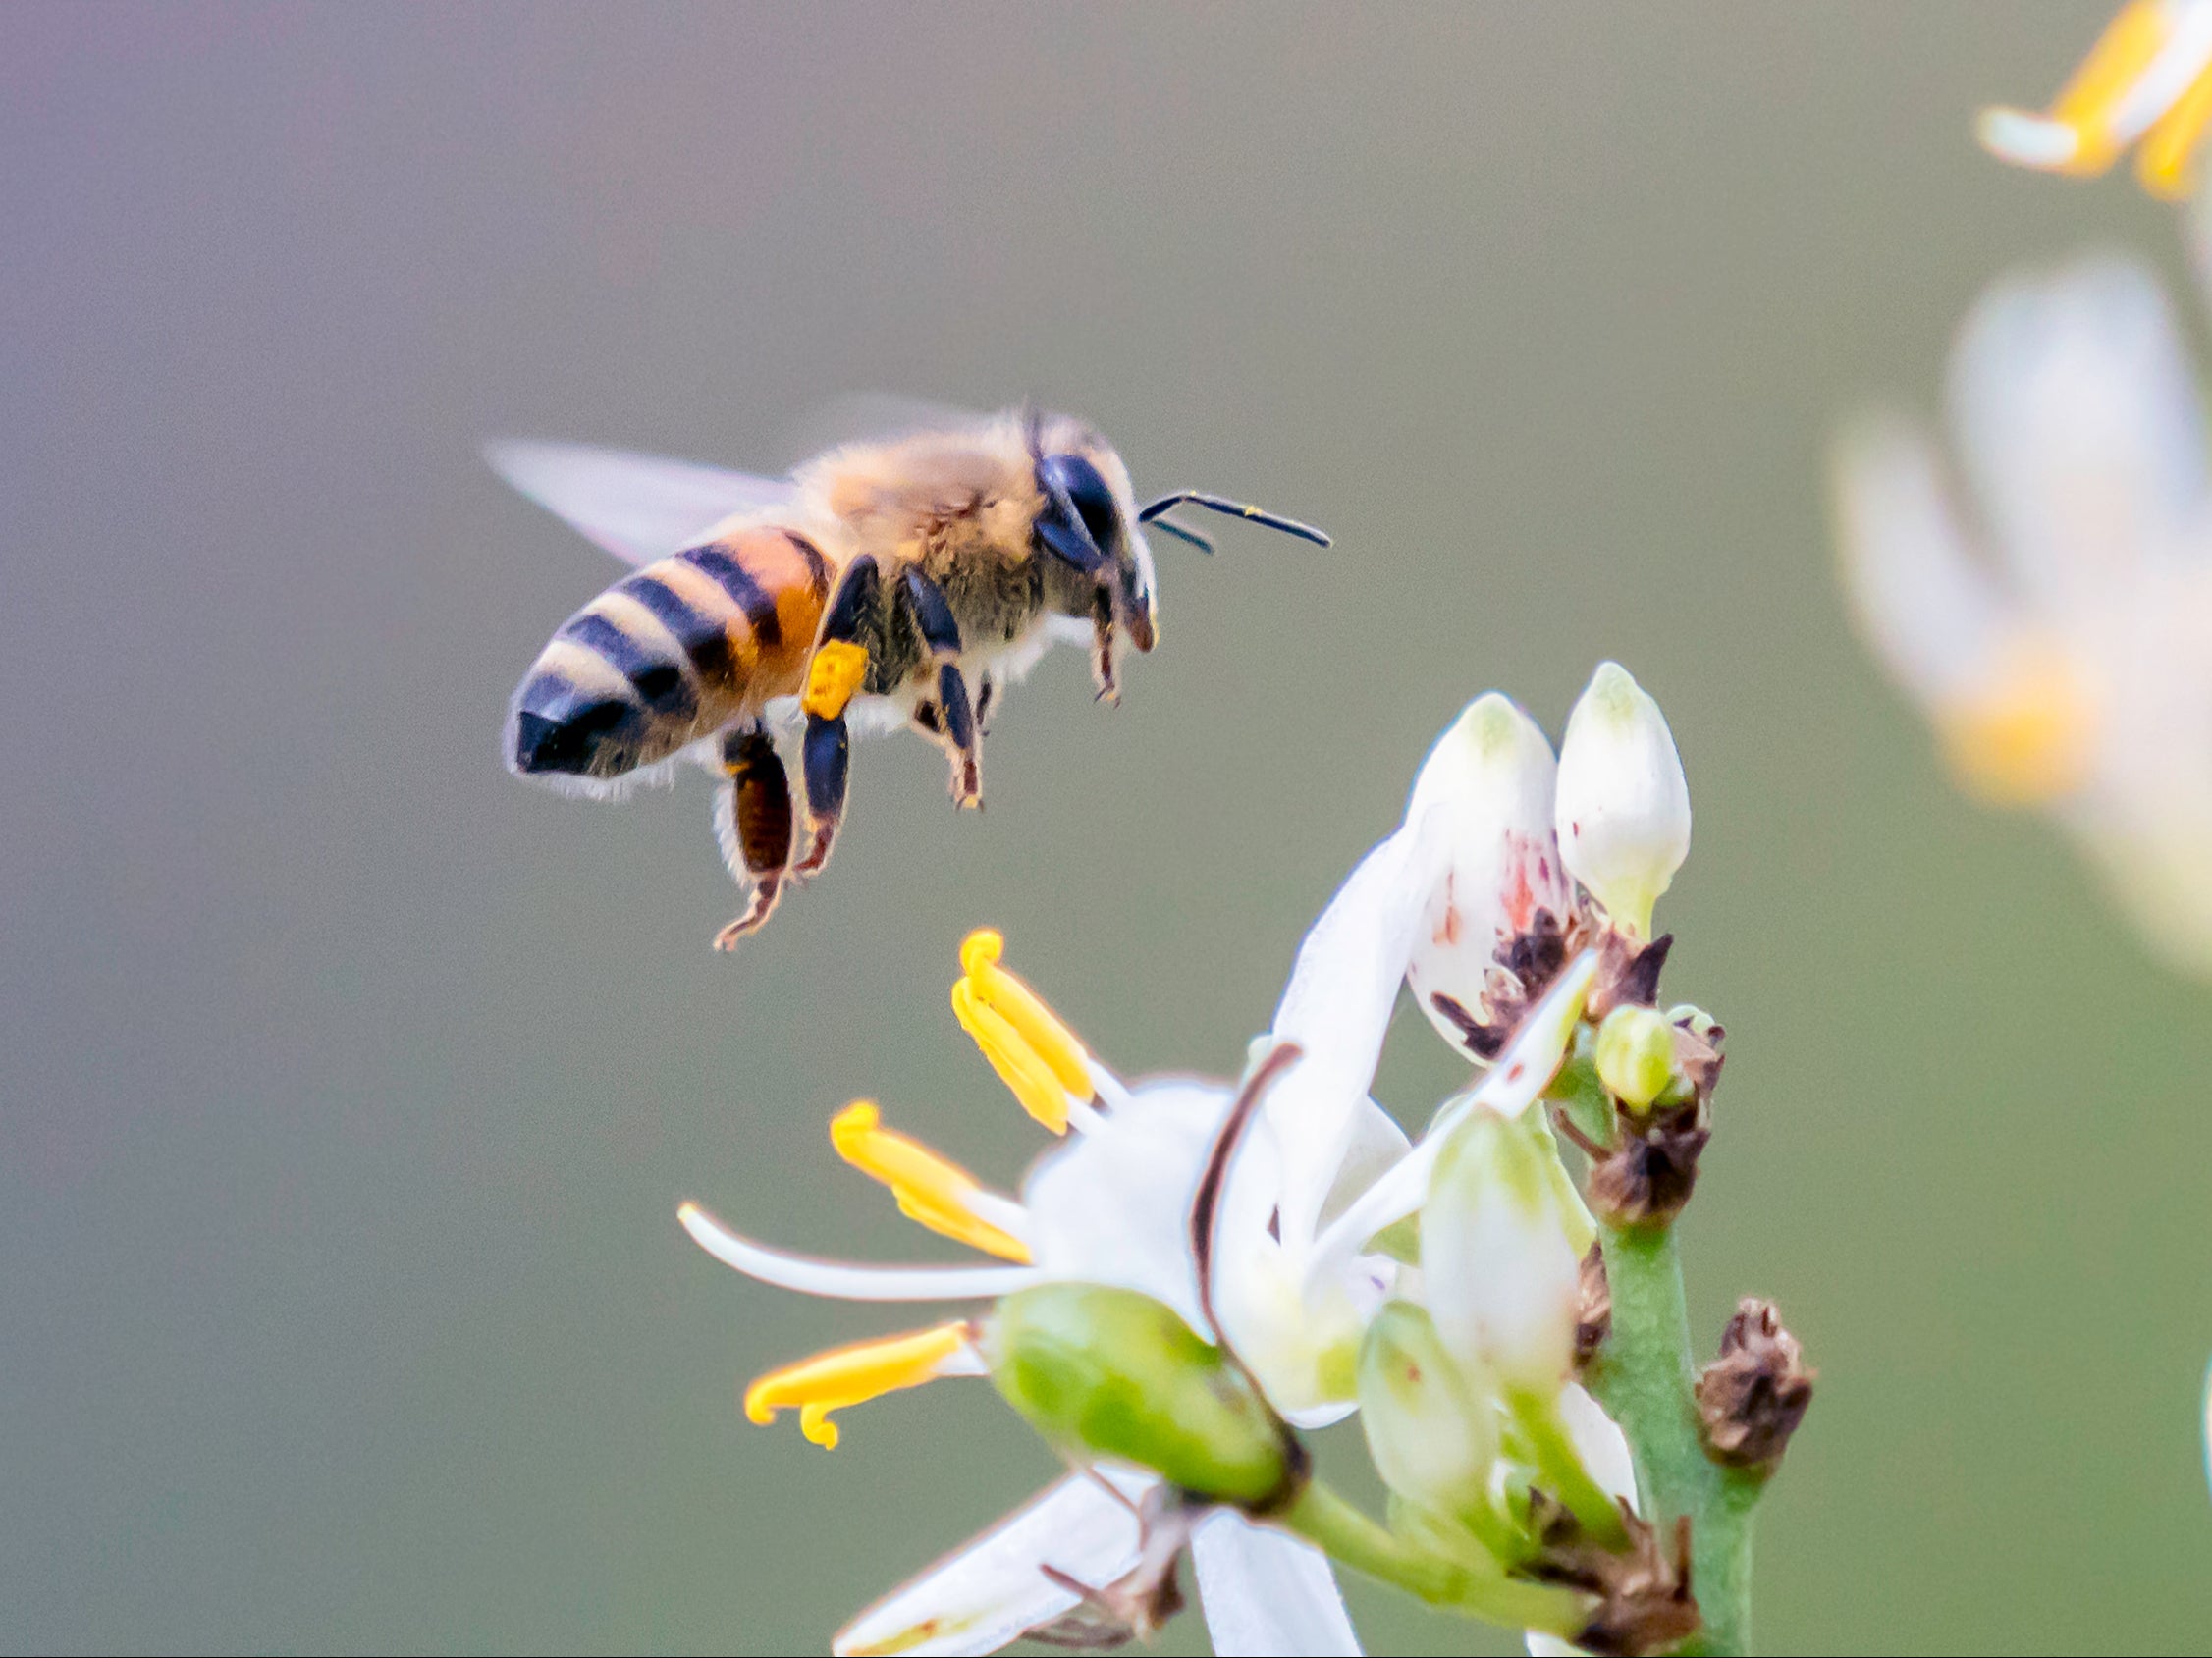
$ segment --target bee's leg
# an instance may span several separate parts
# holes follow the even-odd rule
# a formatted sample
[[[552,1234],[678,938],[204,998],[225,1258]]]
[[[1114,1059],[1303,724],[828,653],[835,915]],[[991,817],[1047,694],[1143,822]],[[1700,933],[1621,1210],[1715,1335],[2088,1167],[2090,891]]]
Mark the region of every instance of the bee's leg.
[[[916,704],[911,717],[913,724],[923,733],[934,739],[941,738],[944,729],[935,702],[926,698]]]
[[[728,779],[717,811],[717,827],[727,862],[752,888],[746,912],[724,928],[714,940],[715,949],[733,950],[741,937],[763,926],[776,906],[789,861],[792,838],[792,805],[786,771],[771,739],[759,726],[729,733],[724,740],[723,761]]]
[[[792,870],[800,878],[812,877],[826,865],[833,849],[846,799],[850,747],[844,713],[866,679],[871,661],[865,639],[878,625],[883,595],[875,559],[862,555],[846,567],[833,596],[809,666],[808,680],[800,702],[807,721],[802,745],[802,766],[812,831],[808,852]]]
[[[1119,703],[1114,662],[1114,626],[1111,595],[1103,588],[1098,593],[1094,606],[1094,641],[1093,664],[1095,681],[1098,685],[1098,699],[1112,704]]]
[[[901,598],[937,667],[937,681],[932,720],[943,727],[940,736],[951,763],[951,793],[957,806],[980,806],[980,742],[965,679],[956,662],[962,646],[958,625],[942,588],[917,568],[909,565],[901,575]]]
[[[979,737],[989,734],[989,716],[997,688],[996,682],[987,673],[980,678],[974,710],[976,727]]]

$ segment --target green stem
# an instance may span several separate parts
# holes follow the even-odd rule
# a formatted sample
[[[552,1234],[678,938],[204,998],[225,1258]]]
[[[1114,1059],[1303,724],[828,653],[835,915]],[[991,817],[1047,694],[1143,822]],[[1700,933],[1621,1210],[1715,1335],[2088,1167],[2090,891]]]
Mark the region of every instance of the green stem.
[[[1599,1232],[1612,1303],[1612,1329],[1588,1378],[1592,1392],[1626,1433],[1638,1456],[1646,1515],[1663,1529],[1681,1515],[1691,1518],[1694,1590],[1703,1619],[1703,1632],[1682,1651],[1736,1655],[1749,1650],[1753,1512],[1763,1481],[1759,1475],[1722,1468],[1707,1455],[1694,1393],[1695,1374],[1680,1260],[1671,1228],[1618,1227],[1601,1222]]]
[[[1571,1591],[1509,1578],[1484,1559],[1484,1570],[1415,1545],[1380,1524],[1316,1478],[1289,1507],[1268,1517],[1272,1523],[1316,1545],[1337,1563],[1398,1587],[1430,1604],[1451,1607],[1501,1625],[1572,1635],[1585,1618],[1582,1599]]]

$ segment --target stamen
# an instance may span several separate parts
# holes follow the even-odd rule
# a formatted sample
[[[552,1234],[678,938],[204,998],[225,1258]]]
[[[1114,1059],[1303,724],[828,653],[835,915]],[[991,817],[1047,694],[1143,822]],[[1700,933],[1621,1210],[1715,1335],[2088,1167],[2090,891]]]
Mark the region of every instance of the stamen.
[[[2154,193],[2172,198],[2187,191],[2190,157],[2212,111],[2212,92],[2204,84],[2212,64],[2212,10],[2172,0],[2132,0],[2117,15],[2044,115],[2005,108],[1984,111],[1978,128],[1982,144],[2001,158],[2023,166],[2078,176],[2101,175],[2138,136],[2146,139],[2137,167],[2144,186]]]
[[[1034,1285],[1041,1278],[1037,1268],[1017,1266],[924,1267],[838,1262],[773,1249],[732,1232],[694,1203],[681,1204],[677,1218],[695,1242],[718,1260],[763,1283],[816,1297],[875,1303],[995,1300]]]
[[[831,1412],[866,1402],[897,1390],[914,1387],[956,1370],[948,1363],[969,1349],[973,1331],[964,1319],[923,1331],[865,1342],[820,1354],[758,1378],[744,1393],[743,1408],[748,1419],[760,1425],[771,1422],[780,1409],[798,1408],[802,1434],[811,1442],[832,1449],[838,1443],[838,1428],[828,1418]]]
[[[2148,192],[2163,200],[2180,201],[2193,193],[2195,183],[2194,160],[2212,117],[2212,73],[2200,73],[2176,102],[2150,127],[2136,154],[2137,179]]]
[[[873,1101],[855,1101],[834,1118],[829,1131],[838,1156],[890,1189],[901,1212],[931,1230],[1005,1259],[1026,1264],[1033,1259],[1026,1243],[977,1214],[977,1199],[987,1197],[971,1175],[930,1149],[880,1126],[880,1113]],[[1011,1205],[994,1205],[1004,1219]]]
[[[2073,791],[2086,775],[2093,747],[2095,721],[2090,695],[2073,659],[2055,644],[2022,642],[2002,661],[1990,681],[1937,712],[1937,724],[1950,762],[1966,786],[1994,804],[2023,805],[2048,801]]]
[[[997,966],[1004,948],[1001,936],[994,930],[982,929],[970,934],[961,948],[960,957],[965,976],[977,998],[999,1014],[1044,1060],[1068,1093],[1080,1098],[1090,1098],[1089,1057],[1084,1045],[1022,981]]]

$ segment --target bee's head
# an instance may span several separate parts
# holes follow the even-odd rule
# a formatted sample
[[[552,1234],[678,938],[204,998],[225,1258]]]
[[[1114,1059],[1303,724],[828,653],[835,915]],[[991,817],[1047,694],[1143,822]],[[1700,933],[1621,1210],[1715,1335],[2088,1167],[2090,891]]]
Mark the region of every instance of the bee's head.
[[[1036,461],[1037,482],[1045,500],[1034,533],[1041,550],[1075,572],[1096,582],[1097,609],[1109,614],[1115,626],[1140,651],[1151,651],[1158,633],[1153,562],[1130,502],[1117,495],[1097,458],[1073,449],[1038,455]],[[1100,457],[1120,471],[1107,451]]]

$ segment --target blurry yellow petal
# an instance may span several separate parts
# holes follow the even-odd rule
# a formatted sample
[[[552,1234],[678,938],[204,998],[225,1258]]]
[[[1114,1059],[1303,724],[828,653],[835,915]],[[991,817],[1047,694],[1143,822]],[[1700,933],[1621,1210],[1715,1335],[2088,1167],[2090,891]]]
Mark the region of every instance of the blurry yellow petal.
[[[970,1346],[970,1325],[959,1320],[928,1330],[866,1342],[827,1352],[762,1376],[745,1391],[744,1414],[755,1423],[769,1423],[780,1409],[799,1408],[801,1431],[809,1441],[833,1449],[838,1441],[838,1429],[828,1417],[831,1412],[871,1400],[892,1391],[920,1385],[944,1373],[946,1362]]]
[[[1936,722],[1953,769],[1967,788],[1995,804],[2036,804],[2062,796],[2077,788],[2087,772],[2095,731],[2094,708],[2075,662],[2054,645],[2022,643],[2006,654],[1997,671],[1984,683],[1937,708]]]
[[[978,1217],[970,1200],[981,1188],[970,1174],[930,1149],[880,1126],[880,1113],[873,1101],[855,1101],[831,1121],[831,1140],[840,1158],[891,1189],[902,1213],[929,1229],[1006,1259],[1027,1263],[1032,1258],[1026,1245],[1003,1230]]]
[[[2061,170],[2077,174],[2099,174],[2111,165],[2121,147],[2112,130],[2113,116],[2168,43],[2173,30],[2174,11],[2164,0],[2131,0],[2108,27],[2051,107],[2051,119],[2077,132],[2080,141],[2078,151]]]

